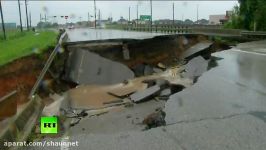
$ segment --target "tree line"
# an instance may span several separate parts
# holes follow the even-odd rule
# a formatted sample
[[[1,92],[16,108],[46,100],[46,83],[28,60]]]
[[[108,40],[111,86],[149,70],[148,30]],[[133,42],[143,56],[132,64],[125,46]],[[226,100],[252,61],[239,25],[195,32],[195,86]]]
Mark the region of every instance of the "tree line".
[[[239,6],[235,6],[232,13],[231,18],[229,22],[225,24],[225,27],[229,28],[242,29],[258,31],[266,31],[266,1],[264,0],[238,0],[239,4]]]

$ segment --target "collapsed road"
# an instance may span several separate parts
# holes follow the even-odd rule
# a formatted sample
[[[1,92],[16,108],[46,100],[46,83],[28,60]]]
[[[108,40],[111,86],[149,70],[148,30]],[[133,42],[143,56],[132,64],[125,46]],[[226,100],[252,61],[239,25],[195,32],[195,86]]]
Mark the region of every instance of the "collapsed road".
[[[60,147],[70,149],[157,149],[182,149],[265,149],[265,118],[266,96],[265,89],[266,71],[264,67],[266,59],[266,42],[259,42],[259,52],[253,49],[255,42],[241,44],[226,51],[220,51],[225,49],[217,48],[215,41],[208,41],[209,37],[198,35],[188,35],[168,36],[164,35],[143,40],[109,40],[102,42],[70,42],[65,45],[66,52],[58,57],[55,62],[65,62],[58,66],[54,64],[50,70],[58,84],[64,82],[68,85],[68,89],[60,93],[50,93],[52,101],[47,104],[43,111],[43,115],[58,115],[62,122],[61,137],[44,137],[44,140],[63,141],[79,141],[79,147]],[[41,149],[49,149],[49,147],[37,147]],[[35,132],[39,133],[37,124]]]

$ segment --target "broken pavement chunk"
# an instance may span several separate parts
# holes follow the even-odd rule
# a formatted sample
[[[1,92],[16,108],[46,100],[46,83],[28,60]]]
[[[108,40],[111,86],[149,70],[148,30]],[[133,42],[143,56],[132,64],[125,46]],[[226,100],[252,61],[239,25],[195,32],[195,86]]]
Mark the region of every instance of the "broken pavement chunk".
[[[207,62],[203,57],[199,56],[197,57],[196,57],[191,60],[185,65],[185,69],[186,71],[184,76],[188,78],[193,79],[196,77],[198,77],[202,75],[203,73],[207,71],[208,64],[208,60]]]
[[[165,69],[167,68],[164,64],[160,63],[158,63],[157,66],[158,68]]]
[[[129,51],[128,46],[129,45],[125,44],[122,46],[123,52],[123,56],[125,60],[129,60],[130,59],[130,55]]]
[[[162,73],[164,71],[162,69],[155,67],[153,69],[154,74],[155,73]]]
[[[171,90],[172,89],[169,88],[165,89],[160,92],[160,96],[167,96],[171,95]]]
[[[148,75],[152,75],[154,73],[153,68],[153,67],[149,65],[145,65],[144,70],[144,76]]]
[[[130,99],[134,102],[139,102],[146,99],[147,98],[153,95],[159,91],[160,91],[160,87],[158,85],[154,85],[156,86],[153,86],[142,91],[139,91],[131,95],[130,94]]]
[[[69,57],[68,61],[66,65],[66,78],[69,80],[79,84],[113,84],[122,82],[125,80],[134,78],[134,73],[125,65],[115,61],[102,57],[99,55],[95,53],[93,53],[83,49],[79,49],[72,51],[69,53]]]
[[[195,57],[199,56],[203,56],[205,58],[209,58],[211,55],[211,51],[209,49],[210,45],[211,47],[212,42],[206,41],[204,42],[197,43],[196,45],[195,45],[191,47],[187,50],[184,52],[183,57],[184,58],[187,60],[191,60],[192,59]]]

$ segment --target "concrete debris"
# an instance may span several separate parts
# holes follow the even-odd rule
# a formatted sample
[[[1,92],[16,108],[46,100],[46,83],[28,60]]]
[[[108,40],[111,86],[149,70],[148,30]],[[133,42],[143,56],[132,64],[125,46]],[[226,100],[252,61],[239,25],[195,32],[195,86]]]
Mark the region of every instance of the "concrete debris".
[[[42,112],[43,115],[46,116],[59,116],[60,114],[60,110],[61,104],[64,99],[64,97],[62,96],[60,96],[56,94],[49,96],[55,101],[50,104],[44,107],[43,111]]]
[[[148,115],[143,121],[142,123],[146,125],[146,129],[149,129],[157,127],[166,125],[165,118],[166,115],[164,111],[160,108],[155,110],[157,111],[153,113]]]
[[[158,62],[157,67],[165,70],[167,68],[164,64],[160,63],[159,64]]]
[[[169,87],[170,84],[169,81],[162,79],[156,79],[156,85],[158,85],[161,89],[165,89],[165,88]]]
[[[144,64],[139,64],[132,68],[132,69],[134,72],[136,77],[151,75],[154,73],[153,67],[150,65],[143,63]]]
[[[185,67],[185,71],[184,76],[188,78],[193,79],[196,77],[198,77],[202,75],[203,73],[207,71],[208,63],[209,62],[205,60],[205,59],[200,56],[196,57],[189,61],[184,67]]]
[[[136,77],[139,77],[144,75],[144,73],[145,65],[143,64],[137,64],[137,65],[132,68],[132,69],[134,72]]]
[[[151,65],[150,65],[143,63],[144,64],[139,64],[133,67],[132,68],[133,72],[134,71],[136,77],[151,75],[154,73],[159,73],[163,72],[163,70],[159,68],[155,67],[154,67]]]
[[[130,55],[128,47],[127,43],[126,45],[125,43],[122,47],[123,51],[123,57],[125,60],[129,60],[130,59]]]
[[[210,58],[211,54],[211,50],[210,52],[209,48],[212,44],[212,42],[206,41],[204,42],[197,43],[196,45],[195,45],[191,47],[187,50],[184,52],[183,57],[184,59],[189,60],[193,59],[194,57],[201,56],[205,58],[206,59]]]
[[[169,87],[170,84],[169,81],[168,81],[164,79],[152,79],[148,80],[143,80],[142,82],[147,84],[149,88],[150,87],[156,85],[157,85],[162,89],[167,88],[165,87]]]
[[[81,49],[76,49],[78,50],[71,51],[69,54],[69,58],[66,67],[66,78],[69,80],[79,84],[111,84],[123,82],[125,80],[134,78],[134,74],[128,67],[123,64],[110,60],[100,56],[97,54]]]
[[[160,87],[158,85],[154,85],[154,86],[148,88],[142,91],[139,91],[131,95],[130,94],[130,99],[134,102],[139,102],[144,100],[155,94],[160,91]]]
[[[144,76],[151,75],[154,73],[153,68],[153,67],[149,65],[145,65],[144,72]]]
[[[168,96],[172,94],[170,93],[172,93],[170,88],[167,88],[165,89],[160,92],[160,96]]]
[[[147,86],[148,88],[152,86],[156,85],[156,81],[154,80],[144,80],[141,82],[147,84]]]
[[[156,73],[162,73],[164,71],[162,69],[155,67],[153,67],[153,72]]]

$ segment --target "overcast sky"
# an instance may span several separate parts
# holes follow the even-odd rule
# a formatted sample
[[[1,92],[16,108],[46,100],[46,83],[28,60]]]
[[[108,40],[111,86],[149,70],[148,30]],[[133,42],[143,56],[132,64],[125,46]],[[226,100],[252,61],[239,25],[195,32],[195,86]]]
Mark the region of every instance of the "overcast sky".
[[[165,1],[152,1],[153,7],[153,20],[160,19],[172,19],[172,4],[175,3],[175,19],[181,20],[184,19],[190,19],[195,21],[197,17],[197,4],[199,7],[199,19],[209,19],[209,15],[216,14],[225,14],[225,10],[231,10],[234,6],[238,4],[237,0],[227,1]],[[28,1],[28,12],[31,12],[32,20],[32,24],[35,25],[40,21],[40,13],[44,16],[45,12],[49,18],[51,22],[65,23],[65,20],[60,18],[59,16],[65,15],[69,16],[68,22],[75,22],[81,20],[88,20],[88,12],[90,15],[94,15],[94,10],[93,1],[52,1]],[[139,15],[150,15],[150,1],[96,1],[96,6],[98,11],[99,8],[101,12],[102,19],[106,19],[110,16],[112,16],[114,20],[118,20],[122,15],[125,19],[129,19],[128,18],[129,7],[131,7],[131,19],[136,19],[136,6],[139,5]],[[2,0],[2,5],[5,22],[15,22],[19,25],[19,20],[18,1]],[[25,8],[25,4],[24,0],[21,0],[22,21],[24,26],[26,21]],[[58,16],[56,20],[50,16]],[[92,20],[94,18],[89,18]]]

